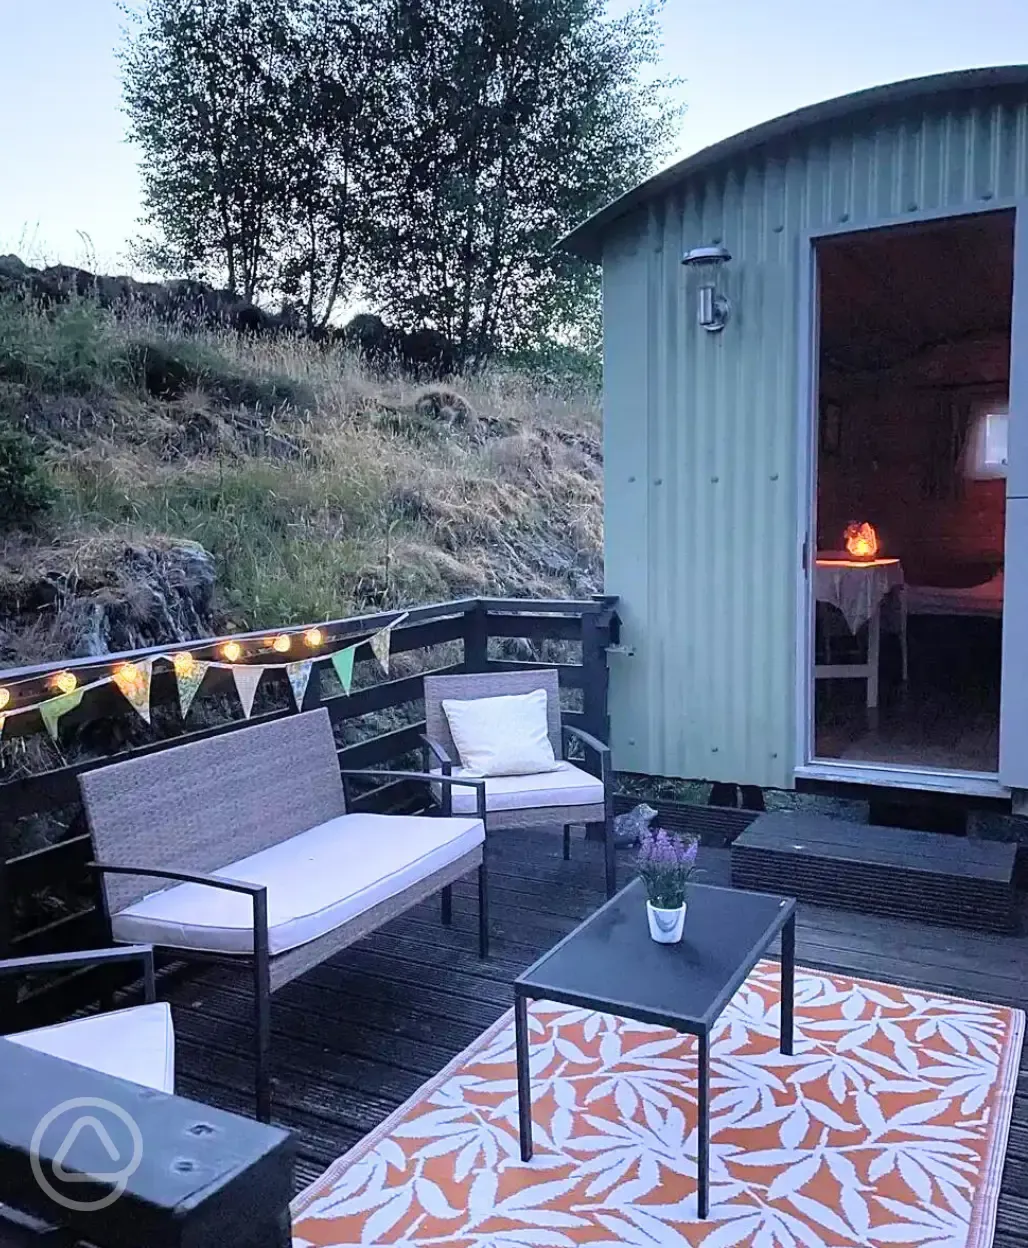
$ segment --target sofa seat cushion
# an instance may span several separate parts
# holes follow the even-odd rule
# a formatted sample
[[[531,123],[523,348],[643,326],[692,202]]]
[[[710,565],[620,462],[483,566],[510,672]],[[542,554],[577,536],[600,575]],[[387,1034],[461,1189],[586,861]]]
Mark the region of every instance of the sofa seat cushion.
[[[170,1008],[166,1002],[156,1002],[135,1007],[71,1020],[57,1025],[6,1036],[10,1041],[93,1070],[169,1094],[174,1091],[174,1034]]]
[[[225,866],[213,874],[267,887],[270,953],[279,954],[320,938],[482,845],[485,832],[479,819],[365,814],[339,816],[283,842]],[[219,953],[253,953],[253,906],[250,896],[189,882],[149,895],[112,916],[112,931],[116,940]]]
[[[486,812],[557,807],[603,805],[605,788],[597,778],[570,763],[562,762],[557,770],[527,775],[485,777]],[[452,808],[455,815],[476,811],[477,796],[473,789],[454,786],[452,790]],[[456,767],[451,771],[454,777],[468,774],[464,768]],[[441,800],[441,785],[432,785],[436,801]]]

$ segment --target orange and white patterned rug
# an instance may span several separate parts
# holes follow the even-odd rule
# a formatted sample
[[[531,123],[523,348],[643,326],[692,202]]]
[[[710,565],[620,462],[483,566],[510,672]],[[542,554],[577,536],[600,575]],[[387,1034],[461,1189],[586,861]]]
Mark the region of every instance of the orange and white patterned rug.
[[[650,1248],[842,1248],[901,1244],[927,1248],[989,1248],[992,1238],[1024,1028],[1022,1011],[804,969],[796,975],[794,1056],[779,1053],[779,967],[762,961],[725,1011],[712,1039],[711,1197],[708,1221],[696,1218],[696,1041],[671,1031],[542,1001],[531,1008],[535,1156],[527,1165],[519,1159],[513,1020],[509,1014],[294,1201],[294,1248],[400,1244],[413,1248],[572,1248],[580,1244]]]

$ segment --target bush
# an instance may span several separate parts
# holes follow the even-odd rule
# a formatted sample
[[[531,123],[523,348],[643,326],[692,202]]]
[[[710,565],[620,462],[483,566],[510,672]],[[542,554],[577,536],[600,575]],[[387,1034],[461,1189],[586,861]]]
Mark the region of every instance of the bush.
[[[55,494],[48,472],[34,443],[27,435],[15,429],[0,427],[0,530],[26,526],[52,506]]]
[[[43,393],[89,394],[117,381],[125,371],[115,319],[89,299],[74,299],[49,312],[7,299],[0,301],[0,378],[29,386]]]
[[[310,386],[293,378],[277,375],[254,375],[202,341],[175,337],[164,338],[135,339],[128,344],[127,355],[137,383],[148,393],[162,400],[172,400],[192,389],[200,389],[230,403],[270,411],[288,404],[300,411],[312,411],[316,406],[316,398]]]

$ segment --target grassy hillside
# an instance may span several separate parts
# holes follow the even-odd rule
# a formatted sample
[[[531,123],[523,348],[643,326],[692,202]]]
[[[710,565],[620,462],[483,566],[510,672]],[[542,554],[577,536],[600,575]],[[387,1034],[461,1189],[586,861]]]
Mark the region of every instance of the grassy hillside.
[[[601,472],[597,397],[588,388],[540,381],[502,369],[449,387],[372,376],[351,356],[304,341],[189,334],[142,320],[116,320],[86,300],[44,314],[12,302],[0,303],[0,429],[22,429],[32,436],[52,488],[52,505],[29,524],[8,507],[0,542],[0,660],[11,663],[83,651],[100,615],[122,612],[119,636],[169,642],[164,633],[255,628],[335,617],[366,609],[474,594],[569,595],[600,588]],[[201,584],[210,568],[214,590]]]

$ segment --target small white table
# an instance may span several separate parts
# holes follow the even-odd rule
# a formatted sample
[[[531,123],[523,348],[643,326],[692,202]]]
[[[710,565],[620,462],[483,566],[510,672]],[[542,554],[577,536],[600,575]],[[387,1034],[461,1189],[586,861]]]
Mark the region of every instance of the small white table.
[[[887,597],[893,590],[898,594],[900,609],[900,636],[903,683],[908,679],[907,620],[906,586],[900,559],[855,560],[843,554],[826,553],[817,556],[814,572],[814,595],[816,601],[828,603],[841,612],[851,633],[855,635],[864,624],[868,625],[867,657],[864,663],[840,664],[815,664],[814,679],[864,679],[867,687],[866,705],[870,709],[877,709],[879,697],[879,670],[882,608]]]

